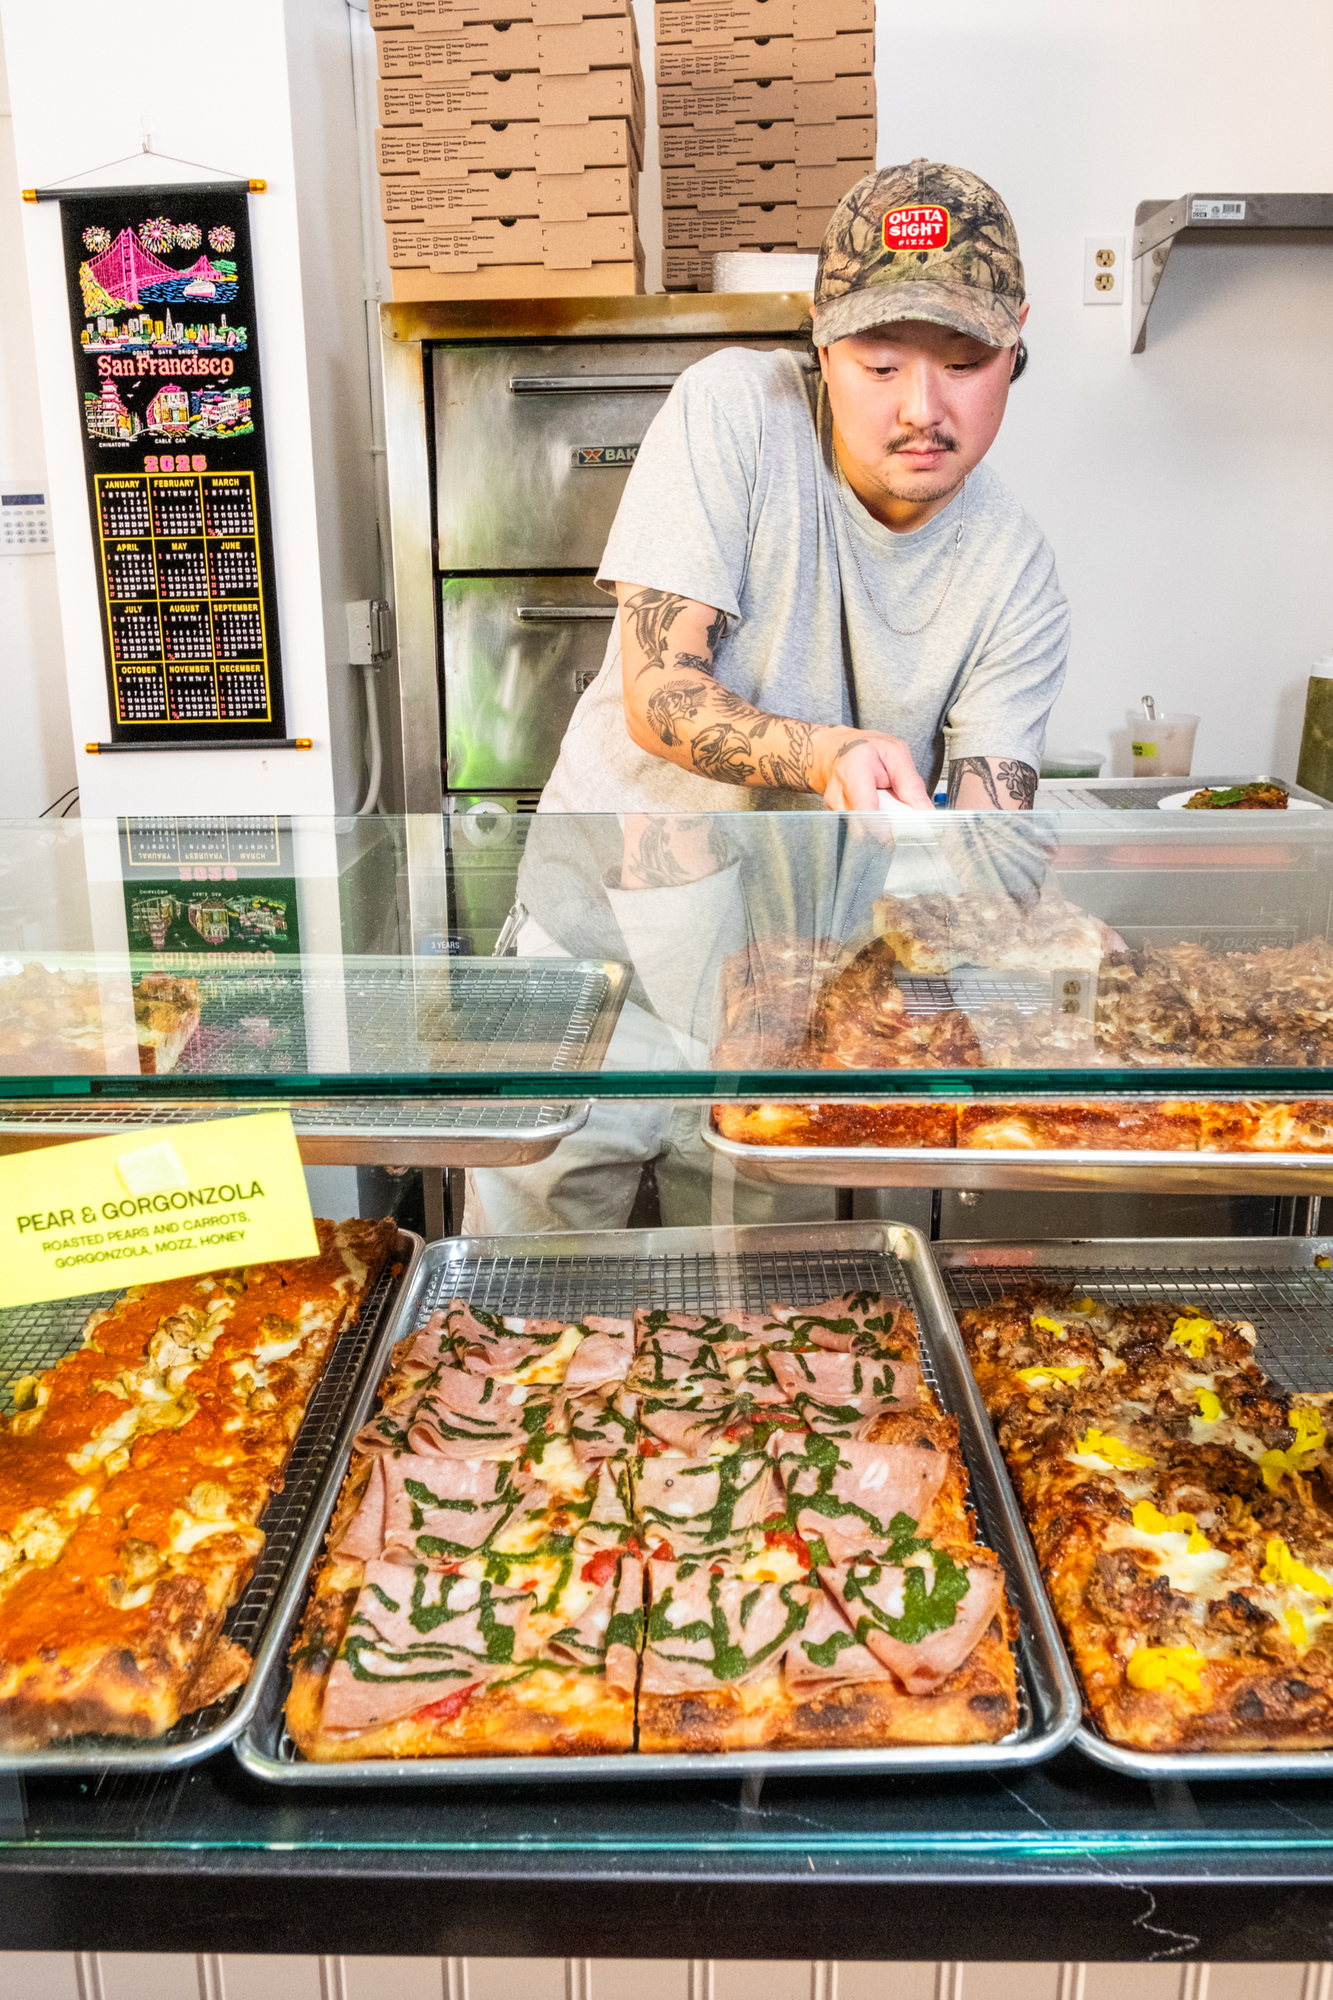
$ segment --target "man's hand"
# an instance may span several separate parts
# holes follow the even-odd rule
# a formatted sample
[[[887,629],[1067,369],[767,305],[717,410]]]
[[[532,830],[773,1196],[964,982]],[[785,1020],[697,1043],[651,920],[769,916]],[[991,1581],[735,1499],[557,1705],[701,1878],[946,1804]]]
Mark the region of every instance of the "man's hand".
[[[932,811],[932,800],[912,761],[907,745],[901,740],[881,732],[826,728],[815,731],[809,788],[822,794],[826,806],[833,811],[877,811],[879,804],[877,793],[882,790],[902,804],[921,811]]]

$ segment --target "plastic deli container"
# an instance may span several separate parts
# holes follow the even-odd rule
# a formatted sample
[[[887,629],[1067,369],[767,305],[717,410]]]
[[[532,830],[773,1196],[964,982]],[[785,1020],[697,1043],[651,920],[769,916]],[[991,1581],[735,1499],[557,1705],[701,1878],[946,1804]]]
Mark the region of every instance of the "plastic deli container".
[[[1062,780],[1099,777],[1105,761],[1104,753],[1088,750],[1073,750],[1065,752],[1049,751],[1041,758],[1040,778]]]
[[[1130,732],[1134,776],[1172,775],[1189,776],[1191,769],[1195,736],[1200,717],[1194,714],[1167,712],[1150,721],[1140,709],[1126,711],[1126,721]]]

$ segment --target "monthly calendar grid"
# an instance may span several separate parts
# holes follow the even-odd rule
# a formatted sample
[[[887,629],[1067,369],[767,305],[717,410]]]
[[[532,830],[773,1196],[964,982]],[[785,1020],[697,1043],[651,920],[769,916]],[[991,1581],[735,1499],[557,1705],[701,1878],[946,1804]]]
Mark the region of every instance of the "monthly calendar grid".
[[[99,543],[118,722],[175,724],[234,720],[271,721],[272,699],[253,472],[243,470],[225,473],[97,475],[96,488]],[[204,588],[187,595],[162,590],[163,580],[186,582],[182,551],[160,551],[159,543],[201,542],[203,567],[192,576]],[[156,692],[146,701],[134,701],[130,688],[146,679],[150,652],[125,654],[126,645],[150,644],[147,616],[155,618],[160,665],[152,676]],[[107,542],[148,540],[148,563],[136,565],[120,550],[114,569]],[[151,573],[154,589],[126,597],[121,587],[125,568]],[[189,518],[176,506],[166,527],[169,494],[191,493],[194,505]],[[219,657],[234,646],[250,657]]]

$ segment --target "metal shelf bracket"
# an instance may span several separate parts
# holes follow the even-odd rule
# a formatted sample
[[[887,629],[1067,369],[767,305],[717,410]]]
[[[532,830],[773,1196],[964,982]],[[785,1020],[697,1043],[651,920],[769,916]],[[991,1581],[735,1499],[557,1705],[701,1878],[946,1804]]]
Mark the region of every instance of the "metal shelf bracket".
[[[1311,239],[1333,234],[1333,193],[1288,194],[1258,193],[1212,194],[1188,193],[1175,200],[1150,199],[1137,204],[1133,244],[1132,353],[1144,353],[1146,346],[1146,322],[1172,250],[1182,236],[1197,241],[1208,235],[1228,244]]]

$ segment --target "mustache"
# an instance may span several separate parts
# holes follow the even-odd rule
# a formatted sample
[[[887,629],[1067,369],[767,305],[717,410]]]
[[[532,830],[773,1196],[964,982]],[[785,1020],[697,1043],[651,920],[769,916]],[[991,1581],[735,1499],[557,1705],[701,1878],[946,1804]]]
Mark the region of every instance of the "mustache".
[[[934,429],[922,431],[901,431],[893,435],[887,443],[886,450],[889,454],[912,450],[926,449],[953,452],[958,450],[957,440],[942,431]]]

